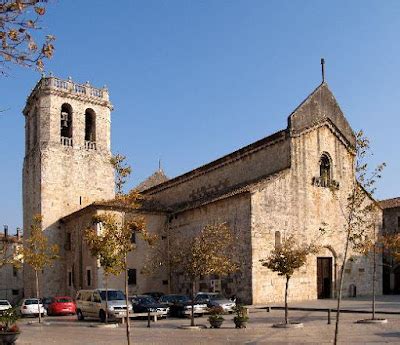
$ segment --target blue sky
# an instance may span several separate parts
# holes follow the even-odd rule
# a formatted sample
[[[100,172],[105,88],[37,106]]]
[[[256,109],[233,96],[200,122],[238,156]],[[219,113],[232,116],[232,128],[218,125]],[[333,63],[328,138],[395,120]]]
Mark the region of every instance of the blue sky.
[[[112,150],[127,155],[134,170],[129,186],[136,184],[157,170],[159,157],[167,175],[173,177],[219,157],[285,127],[288,114],[321,82],[320,57],[326,58],[326,79],[353,128],[364,129],[371,141],[374,154],[372,164],[384,161],[388,164],[377,194],[380,199],[400,196],[399,174],[400,84],[400,47],[398,38],[400,31],[400,1],[227,1],[223,0],[205,1],[123,1],[86,0],[82,1],[52,1],[42,24],[46,31],[57,36],[55,57],[47,64],[47,70],[62,78],[70,76],[77,82],[89,81],[99,87],[107,85],[115,108],[112,121]],[[37,72],[13,67],[8,77],[0,77],[0,108],[8,110],[0,115],[0,154],[2,165],[0,172],[0,224],[8,224],[12,232],[22,224],[21,172],[24,153],[24,122],[21,113],[26,97],[40,76]]]

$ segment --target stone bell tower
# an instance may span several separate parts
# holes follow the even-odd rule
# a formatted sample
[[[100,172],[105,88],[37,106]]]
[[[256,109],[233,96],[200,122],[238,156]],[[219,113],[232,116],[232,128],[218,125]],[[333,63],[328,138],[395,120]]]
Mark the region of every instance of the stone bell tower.
[[[63,259],[65,252],[65,235],[60,231],[59,219],[86,206],[95,201],[114,198],[114,175],[110,160],[110,113],[112,109],[107,89],[94,88],[89,83],[83,84],[74,83],[71,79],[63,80],[50,76],[41,78],[29,96],[23,112],[25,119],[25,154],[23,166],[23,211],[24,239],[29,237],[29,228],[34,215],[39,214],[43,215],[43,228],[51,243],[57,243],[60,248],[60,258],[53,267],[45,269],[41,276],[42,296],[62,294],[66,288],[67,276]],[[24,267],[24,284],[26,297],[32,296],[34,291],[33,273],[28,267]]]

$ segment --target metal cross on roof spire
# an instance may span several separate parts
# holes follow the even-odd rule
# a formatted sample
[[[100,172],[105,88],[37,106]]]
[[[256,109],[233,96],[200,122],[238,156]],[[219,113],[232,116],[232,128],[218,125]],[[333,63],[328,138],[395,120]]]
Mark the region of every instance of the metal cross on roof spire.
[[[321,62],[322,76],[322,82],[325,82],[325,59],[323,58],[321,58]]]

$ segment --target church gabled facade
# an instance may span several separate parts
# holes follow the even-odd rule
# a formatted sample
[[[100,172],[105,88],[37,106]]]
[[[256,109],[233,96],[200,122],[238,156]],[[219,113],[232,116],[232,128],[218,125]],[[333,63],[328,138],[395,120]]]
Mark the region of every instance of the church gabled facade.
[[[283,279],[261,265],[260,260],[266,258],[274,247],[286,236],[293,233],[301,240],[308,241],[318,235],[322,224],[327,224],[328,231],[322,240],[323,249],[316,255],[309,258],[307,265],[293,276],[289,293],[292,300],[334,297],[337,292],[338,266],[344,243],[344,219],[340,209],[345,203],[354,174],[354,157],[355,136],[326,83],[319,85],[289,117],[287,128],[187,173],[168,180],[160,170],[141,185],[142,193],[151,201],[139,211],[124,209],[108,200],[113,198],[113,177],[108,162],[110,155],[110,105],[106,91],[50,77],[41,80],[28,99],[28,105],[24,112],[27,120],[27,140],[33,139],[31,119],[40,118],[40,134],[36,133],[36,149],[29,143],[24,164],[24,226],[26,230],[33,213],[43,213],[45,230],[63,249],[59,265],[45,273],[48,294],[74,294],[78,289],[103,286],[102,272],[82,240],[82,233],[95,213],[111,212],[131,216],[140,211],[146,218],[149,232],[159,233],[167,251],[170,238],[196,233],[209,223],[227,222],[238,239],[237,246],[241,264],[239,273],[226,277],[207,277],[199,283],[199,290],[217,289],[227,295],[236,295],[247,303],[263,303],[282,300]],[[181,292],[186,293],[188,288],[184,277],[167,269],[152,276],[142,274],[140,265],[146,255],[146,247],[137,242],[138,250],[130,255],[129,281],[131,293],[142,293],[148,291]],[[367,258],[354,254],[346,266],[343,291],[346,296],[356,291],[360,295],[371,293],[372,269]],[[71,145],[65,145],[65,118],[72,123]],[[121,289],[123,280],[117,277],[109,285]],[[376,209],[377,227],[382,220],[381,210]],[[86,118],[87,110],[95,114],[92,120]],[[87,135],[91,127],[96,129],[95,136]],[[83,87],[84,92],[78,92],[76,87]],[[382,284],[378,283],[378,294]]]

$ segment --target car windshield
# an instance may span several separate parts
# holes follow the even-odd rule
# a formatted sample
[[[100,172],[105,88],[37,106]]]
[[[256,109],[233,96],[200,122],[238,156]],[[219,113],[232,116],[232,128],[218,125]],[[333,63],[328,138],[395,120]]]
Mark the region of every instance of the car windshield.
[[[72,301],[72,299],[70,298],[57,298],[56,301],[58,303],[71,303]]]
[[[112,291],[108,291],[107,296],[109,301],[118,300],[125,300],[125,294],[118,290],[116,291],[110,290]],[[101,298],[102,300],[106,300],[106,291],[102,291],[100,292]]]
[[[142,296],[144,297],[140,297],[137,299],[140,304],[153,304],[157,303],[155,299],[153,297],[149,296]]]
[[[209,295],[210,300],[222,300],[226,298],[224,297],[220,294],[213,294]]]
[[[7,306],[9,306],[9,303],[6,301],[0,301],[0,305]]]
[[[165,295],[160,298],[160,302],[173,302],[184,303],[189,301],[190,300],[188,296],[184,295]]]
[[[38,304],[38,300],[36,299],[29,299],[24,301],[26,302],[23,304],[28,305]]]

